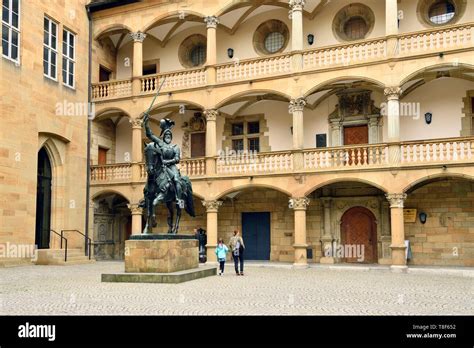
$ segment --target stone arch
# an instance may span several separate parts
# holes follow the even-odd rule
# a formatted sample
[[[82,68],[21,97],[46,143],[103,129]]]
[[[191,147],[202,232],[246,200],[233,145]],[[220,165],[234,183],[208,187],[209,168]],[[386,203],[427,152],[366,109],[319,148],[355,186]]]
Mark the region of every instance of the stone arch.
[[[90,200],[93,201],[102,196],[104,196],[114,194],[122,196],[122,197],[128,201],[128,203],[131,203],[131,199],[128,196],[128,195],[123,192],[118,188],[114,189],[109,189],[107,188],[94,193],[93,195],[92,193]]]
[[[252,188],[264,188],[274,190],[288,196],[288,197],[292,197],[292,196],[291,192],[285,190],[280,187],[269,184],[255,184],[249,183],[251,184],[245,184],[232,187],[225,190],[219,193],[214,199],[218,200],[229,194],[233,192],[247,189]]]
[[[134,30],[128,26],[124,24],[120,23],[115,23],[106,26],[102,28],[99,28],[98,32],[94,35],[94,40],[98,40],[105,36],[107,36],[108,33],[120,30],[122,30],[130,32],[134,32]]]
[[[309,195],[318,189],[331,184],[343,182],[350,182],[352,181],[361,183],[369,185],[378,189],[384,192],[385,193],[389,193],[388,189],[376,182],[369,180],[353,177],[340,177],[342,178],[337,178],[329,180],[324,181],[313,186],[309,189],[305,191],[304,196],[305,196]]]
[[[130,113],[121,108],[115,107],[105,107],[105,108],[97,110],[96,110],[93,121],[100,121],[108,117],[108,114],[116,113],[117,114],[122,114],[129,119],[132,119]]]
[[[258,89],[252,90],[254,89],[250,90],[247,90],[239,92],[236,93],[216,103],[216,109],[218,109],[224,106],[228,103],[235,99],[251,94],[263,93],[274,94],[283,97],[289,101],[293,98],[291,96],[283,92],[271,89]]]
[[[474,181],[474,176],[469,175],[462,173],[436,173],[438,174],[433,174],[421,177],[413,181],[408,185],[404,187],[402,192],[405,193],[412,191],[424,183],[428,184],[433,181],[452,178],[453,179],[462,179],[472,181]]]
[[[402,76],[398,85],[401,86],[412,80],[418,76],[421,75],[427,71],[432,70],[439,68],[440,69],[448,67],[455,67],[459,69],[461,69],[474,70],[474,65],[466,63],[459,63],[449,62],[447,63],[443,63],[426,66],[420,69],[418,66],[413,70],[409,72]]]
[[[43,146],[48,154],[50,160],[53,167],[53,172],[56,167],[62,166],[65,162],[65,144],[59,140],[47,134],[40,134],[39,141],[38,152]]]
[[[140,30],[142,32],[146,32],[149,30],[162,20],[166,19],[167,18],[182,14],[183,13],[186,15],[190,15],[202,18],[203,20],[203,25],[204,23],[204,18],[207,16],[204,14],[199,12],[186,9],[187,10],[177,11],[179,10],[174,11],[170,11],[162,14],[154,18],[143,26]]]
[[[159,109],[163,107],[182,104],[185,105],[190,105],[199,108],[204,111],[206,108],[202,105],[194,101],[184,100],[185,99],[181,100],[170,100],[155,104],[151,110],[150,109],[150,113]],[[140,119],[144,118],[145,111],[144,111],[137,117]]]
[[[364,76],[342,76],[332,79],[326,80],[312,87],[302,95],[305,97],[305,98],[316,92],[326,86],[330,86],[330,85],[341,81],[350,80],[358,80],[362,81],[369,82],[382,89],[386,87],[385,83],[382,82],[376,79]]]

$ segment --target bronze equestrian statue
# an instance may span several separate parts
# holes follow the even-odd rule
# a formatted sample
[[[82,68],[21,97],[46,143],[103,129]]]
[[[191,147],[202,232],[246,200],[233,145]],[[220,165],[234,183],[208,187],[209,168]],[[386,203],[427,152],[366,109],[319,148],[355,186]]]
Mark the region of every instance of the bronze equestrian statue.
[[[151,228],[157,226],[156,217],[156,207],[161,203],[165,203],[169,212],[167,220],[169,228],[167,233],[177,234],[179,229],[179,224],[183,207],[189,215],[193,217],[195,216],[193,201],[192,186],[188,176],[181,176],[177,165],[180,160],[180,148],[175,144],[171,144],[172,138],[172,133],[171,129],[175,124],[173,120],[163,118],[160,122],[161,133],[159,137],[154,134],[149,126],[149,114],[146,112],[143,119],[143,125],[146,132],[146,136],[152,141],[146,145],[144,151],[146,163],[147,177],[147,181],[144,191],[145,200],[141,202],[141,207],[146,208],[146,224],[142,234],[147,234],[151,233]],[[173,204],[176,204],[177,214],[175,222],[173,226],[174,211]]]

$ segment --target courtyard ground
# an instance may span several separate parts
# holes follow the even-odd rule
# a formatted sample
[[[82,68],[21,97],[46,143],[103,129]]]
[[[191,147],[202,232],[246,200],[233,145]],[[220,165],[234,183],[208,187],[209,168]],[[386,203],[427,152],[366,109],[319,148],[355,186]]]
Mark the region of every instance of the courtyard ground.
[[[469,274],[473,269],[453,275],[441,272],[426,272],[402,274],[391,272],[384,268],[367,269],[316,267],[299,270],[283,266],[259,267],[255,265],[247,267],[245,277],[236,277],[229,263],[224,277],[215,276],[179,284],[153,284],[101,283],[101,273],[123,272],[123,262],[98,262],[94,264],[70,266],[31,266],[0,269],[0,315],[59,315],[70,314],[95,315],[291,315],[474,315],[474,277]]]

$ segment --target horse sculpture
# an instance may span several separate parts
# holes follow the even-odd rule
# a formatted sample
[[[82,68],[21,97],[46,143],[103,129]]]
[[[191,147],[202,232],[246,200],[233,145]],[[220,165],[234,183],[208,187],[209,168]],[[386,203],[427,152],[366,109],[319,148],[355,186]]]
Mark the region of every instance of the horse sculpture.
[[[190,216],[195,217],[193,201],[192,184],[187,176],[181,176],[179,170],[175,165],[179,163],[180,157],[180,151],[178,146],[171,144],[172,135],[171,129],[175,122],[168,119],[161,120],[160,125],[162,132],[163,139],[153,134],[148,124],[149,115],[145,113],[144,124],[147,136],[152,141],[146,145],[144,151],[146,163],[147,177],[147,181],[144,191],[145,200],[141,202],[141,207],[146,208],[146,223],[143,233],[147,234],[151,233],[152,227],[157,227],[156,214],[156,207],[162,203],[165,203],[169,212],[167,220],[168,226],[168,233],[177,234],[179,229],[179,224],[183,207]],[[175,223],[173,225],[175,203],[177,211]]]

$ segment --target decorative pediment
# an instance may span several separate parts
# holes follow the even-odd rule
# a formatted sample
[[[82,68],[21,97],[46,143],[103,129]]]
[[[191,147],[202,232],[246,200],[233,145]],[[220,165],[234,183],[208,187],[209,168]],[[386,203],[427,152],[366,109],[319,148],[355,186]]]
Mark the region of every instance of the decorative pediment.
[[[367,118],[374,115],[380,115],[380,109],[375,106],[371,96],[372,91],[368,90],[356,90],[350,89],[341,91],[336,94],[339,100],[335,110],[329,116],[330,119],[339,119],[343,120],[347,118],[362,117]]]

